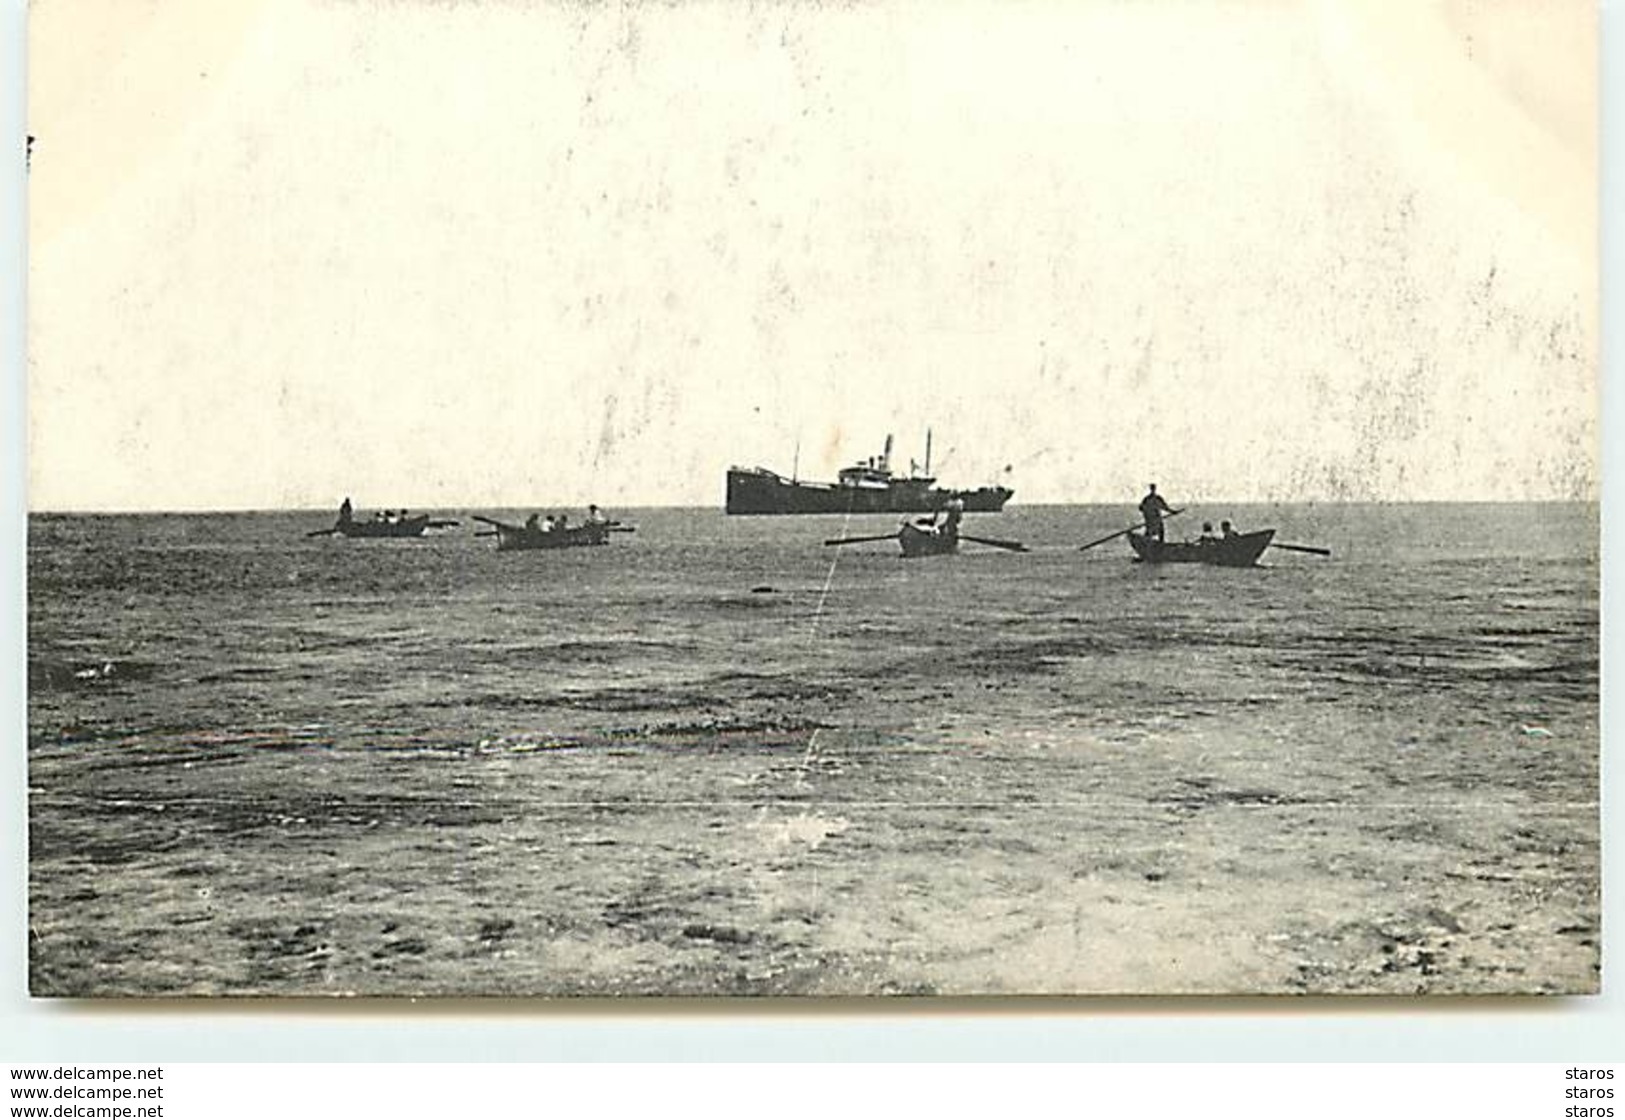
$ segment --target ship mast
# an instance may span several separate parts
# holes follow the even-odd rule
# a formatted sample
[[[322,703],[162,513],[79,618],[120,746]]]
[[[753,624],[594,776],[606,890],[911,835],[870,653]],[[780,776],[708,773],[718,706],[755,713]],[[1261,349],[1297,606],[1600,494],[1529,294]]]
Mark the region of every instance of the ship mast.
[[[931,473],[932,433],[928,426],[926,436],[924,466],[924,473],[928,478]]]

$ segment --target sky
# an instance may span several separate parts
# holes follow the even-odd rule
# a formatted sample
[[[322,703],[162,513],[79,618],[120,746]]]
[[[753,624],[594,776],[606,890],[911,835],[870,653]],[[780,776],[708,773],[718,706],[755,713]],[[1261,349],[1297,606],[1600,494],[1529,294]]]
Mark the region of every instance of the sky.
[[[1595,13],[1591,2],[1314,0],[606,4],[423,0],[36,0],[30,26],[29,493],[34,510],[160,510],[375,507],[719,505],[731,463],[825,478],[896,436],[899,466],[933,440],[933,469],[947,485],[1011,484],[1018,502],[1134,501],[1148,480],[1178,501],[1595,499],[1598,487]]]

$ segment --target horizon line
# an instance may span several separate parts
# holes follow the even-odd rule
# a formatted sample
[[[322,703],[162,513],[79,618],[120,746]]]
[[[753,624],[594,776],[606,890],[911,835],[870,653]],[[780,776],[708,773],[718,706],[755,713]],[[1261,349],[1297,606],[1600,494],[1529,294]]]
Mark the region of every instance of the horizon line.
[[[1398,505],[1438,506],[1549,505],[1601,505],[1600,497],[1579,498],[1569,497],[1463,499],[1437,498],[1331,498],[1252,499],[1222,498],[1186,500],[1185,507],[1226,505],[1245,506],[1316,505],[1339,506]],[[335,506],[258,506],[191,508],[134,507],[97,508],[83,507],[26,507],[22,511],[28,516],[133,516],[138,515],[205,516],[245,514],[331,514]],[[468,511],[503,511],[523,509],[578,508],[567,503],[505,503],[501,504],[411,505],[378,507],[379,511],[400,510],[428,513]],[[1029,502],[999,511],[1004,514],[1013,510],[1119,506],[1133,508],[1136,502],[1126,499]],[[629,503],[611,504],[625,510],[711,510],[725,514],[721,503]],[[783,518],[829,516],[899,516],[893,512],[866,512],[814,514],[746,514],[726,516]]]

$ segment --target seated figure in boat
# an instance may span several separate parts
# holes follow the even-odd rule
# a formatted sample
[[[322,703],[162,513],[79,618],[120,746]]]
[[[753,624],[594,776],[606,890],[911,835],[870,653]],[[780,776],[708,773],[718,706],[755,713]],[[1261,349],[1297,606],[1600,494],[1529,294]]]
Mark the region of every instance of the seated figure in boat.
[[[541,531],[539,515],[533,512],[529,515],[524,524],[524,528],[530,532],[537,532]]]
[[[1217,543],[1218,539],[1215,534],[1212,522],[1204,522],[1201,529],[1201,533],[1198,540],[1198,544],[1208,546]]]
[[[1221,538],[1227,540],[1237,535],[1232,522],[1228,520],[1221,521]]]
[[[607,524],[609,520],[597,504],[589,504],[586,523],[590,525],[600,525]]]

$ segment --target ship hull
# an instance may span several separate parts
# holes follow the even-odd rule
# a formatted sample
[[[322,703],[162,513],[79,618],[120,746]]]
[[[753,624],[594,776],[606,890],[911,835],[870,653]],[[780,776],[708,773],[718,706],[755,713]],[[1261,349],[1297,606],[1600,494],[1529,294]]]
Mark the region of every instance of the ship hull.
[[[952,490],[898,479],[885,486],[851,486],[793,481],[770,471],[732,469],[727,474],[726,512],[731,515],[850,514],[886,514],[931,513],[943,509],[950,500],[960,499],[966,512],[1000,512],[1014,492],[1004,487],[985,487],[975,490]]]

